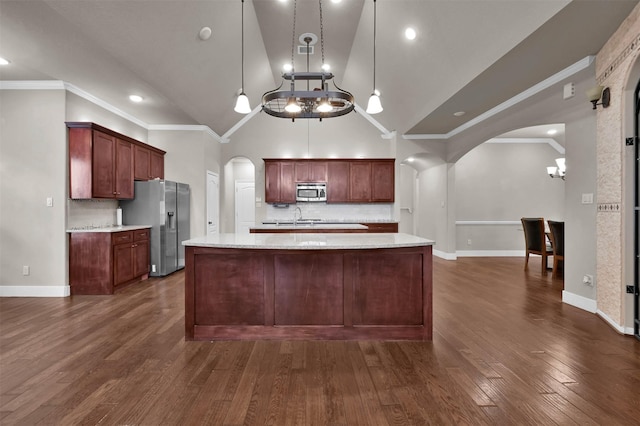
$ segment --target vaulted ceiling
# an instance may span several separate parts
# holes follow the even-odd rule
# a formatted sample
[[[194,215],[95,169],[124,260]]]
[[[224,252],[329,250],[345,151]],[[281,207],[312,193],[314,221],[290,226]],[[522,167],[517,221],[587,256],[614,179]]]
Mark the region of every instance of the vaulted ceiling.
[[[244,117],[232,110],[241,82],[241,0],[0,0],[0,55],[12,63],[0,68],[0,80],[61,80],[151,125],[203,124],[222,136]],[[587,56],[596,54],[639,0],[377,0],[376,81],[385,110],[374,118],[388,129],[404,134],[444,134]],[[282,65],[291,61],[293,41],[295,70],[305,70],[307,57],[296,53],[301,33],[323,34],[324,50],[319,40],[310,59],[310,70],[318,71],[323,50],[337,84],[354,94],[357,104],[364,108],[373,87],[373,0],[322,0],[322,29],[320,25],[320,3],[316,0],[297,0],[294,34],[294,0],[245,0],[244,5],[244,87],[253,108],[260,107],[262,94],[280,85]],[[411,42],[403,36],[405,27],[413,27],[418,35]],[[202,27],[210,27],[213,35],[206,41],[198,37]],[[134,92],[145,98],[140,104],[132,104],[127,97]],[[452,115],[464,110],[462,117]]]

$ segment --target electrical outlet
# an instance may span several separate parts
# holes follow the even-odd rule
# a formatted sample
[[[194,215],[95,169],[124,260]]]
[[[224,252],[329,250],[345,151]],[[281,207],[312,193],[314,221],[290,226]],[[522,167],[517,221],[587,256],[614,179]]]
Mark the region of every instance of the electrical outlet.
[[[585,274],[583,277],[583,284],[590,286],[593,286],[593,276],[591,275]]]
[[[46,200],[46,206],[49,207],[53,207],[53,198],[51,197],[47,197]]]
[[[470,239],[467,240],[467,245],[470,245],[468,246],[472,245],[472,240]]]
[[[23,265],[22,273],[25,277],[26,276],[30,275],[30,267],[27,265]]]

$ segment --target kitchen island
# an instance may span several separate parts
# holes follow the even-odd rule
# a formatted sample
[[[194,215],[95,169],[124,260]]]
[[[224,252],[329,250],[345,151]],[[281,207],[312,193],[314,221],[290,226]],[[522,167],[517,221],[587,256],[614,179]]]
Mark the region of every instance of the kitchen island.
[[[186,247],[185,286],[185,335],[187,340],[326,339],[355,340],[363,339],[432,340],[432,241],[408,234],[381,233],[279,234],[221,234],[187,240],[183,243]]]

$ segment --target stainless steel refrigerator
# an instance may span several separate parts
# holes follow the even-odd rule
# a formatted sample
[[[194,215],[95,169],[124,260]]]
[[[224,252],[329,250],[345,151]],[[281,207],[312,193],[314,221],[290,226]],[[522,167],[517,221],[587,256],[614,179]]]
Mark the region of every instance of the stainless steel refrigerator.
[[[189,185],[165,180],[153,180],[149,181],[136,181],[134,189],[134,200],[119,201],[123,214],[123,225],[151,225],[150,240],[150,259],[151,265],[150,276],[164,276],[185,267],[185,252],[182,242],[190,238],[190,190]]]

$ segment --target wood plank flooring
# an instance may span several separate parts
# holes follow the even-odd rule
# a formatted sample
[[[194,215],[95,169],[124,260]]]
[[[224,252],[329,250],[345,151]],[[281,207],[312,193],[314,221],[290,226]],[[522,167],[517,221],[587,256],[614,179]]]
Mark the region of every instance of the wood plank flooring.
[[[620,335],[598,317],[560,302],[563,282],[534,268],[524,271],[522,258],[462,258],[454,262],[434,258],[434,338],[432,342],[364,341],[356,342],[312,341],[184,342],[183,273],[152,279],[108,296],[76,296],[62,299],[0,298],[0,424],[5,425],[370,425],[627,425],[640,424],[640,342],[633,337]]]

